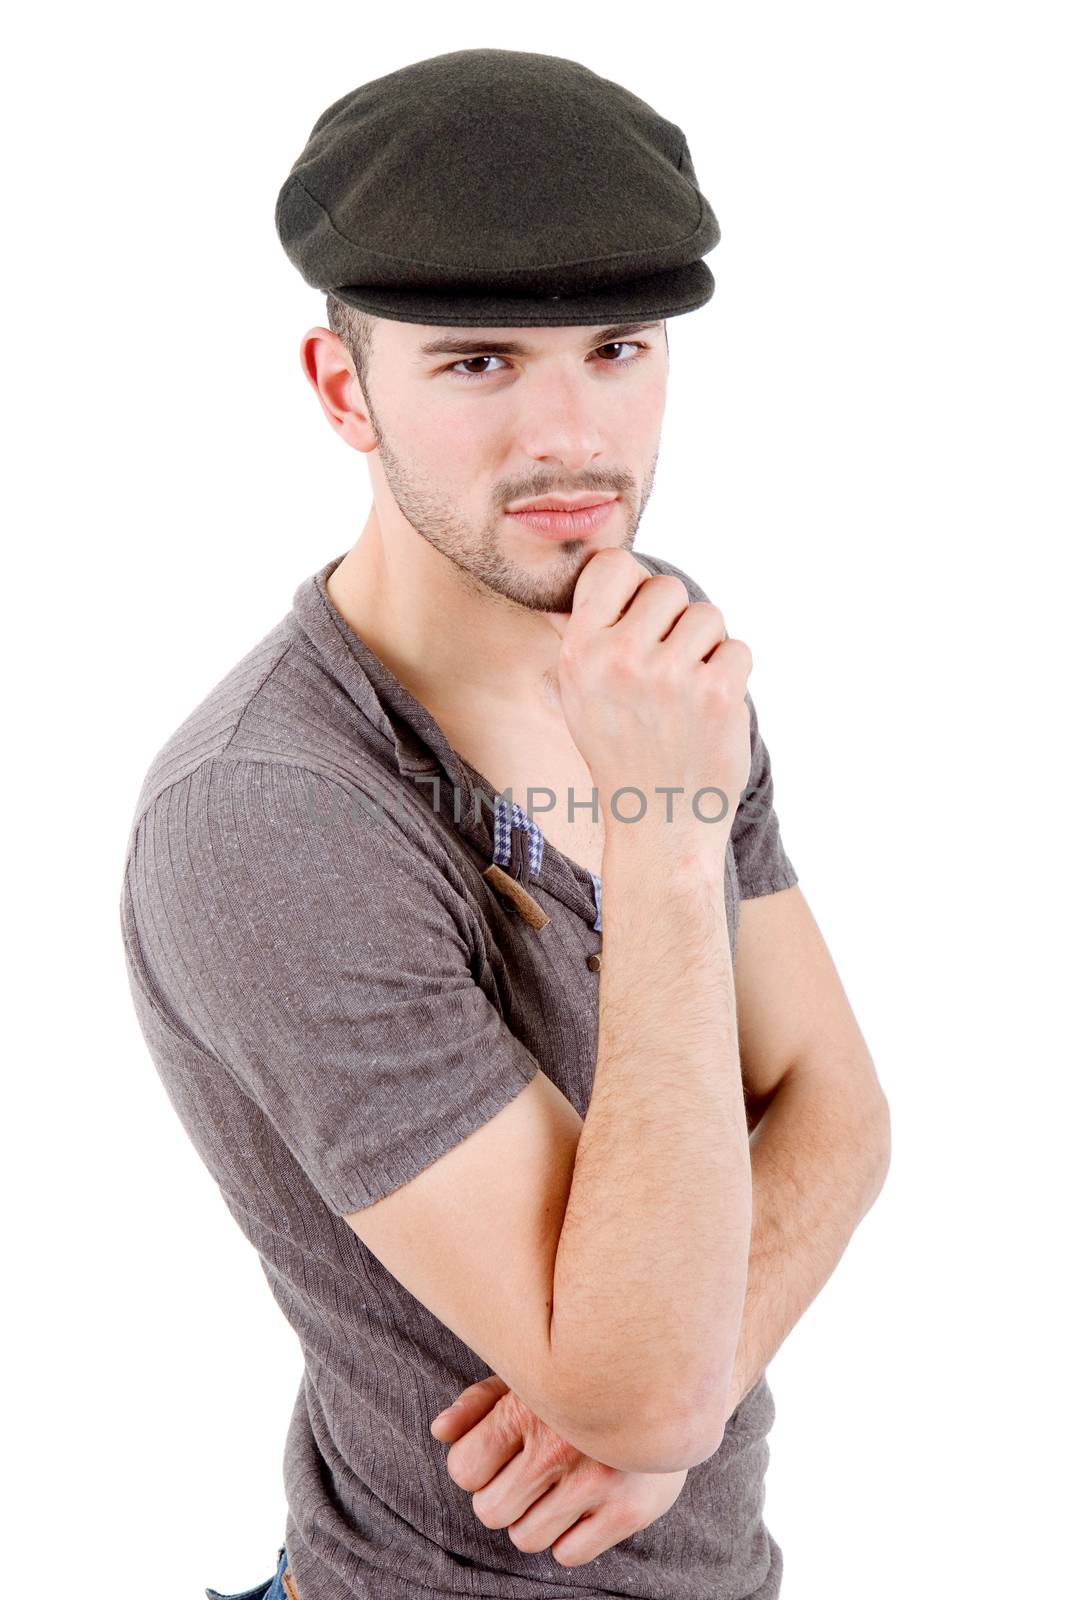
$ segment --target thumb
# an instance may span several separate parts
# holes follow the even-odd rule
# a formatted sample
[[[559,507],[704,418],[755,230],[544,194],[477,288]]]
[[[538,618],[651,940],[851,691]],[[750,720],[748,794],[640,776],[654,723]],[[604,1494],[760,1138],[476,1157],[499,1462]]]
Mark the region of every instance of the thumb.
[[[572,611],[546,611],[542,613],[556,634],[562,638],[571,619]],[[635,557],[636,564],[649,576],[654,575],[653,570]],[[594,552],[594,556],[600,552]]]

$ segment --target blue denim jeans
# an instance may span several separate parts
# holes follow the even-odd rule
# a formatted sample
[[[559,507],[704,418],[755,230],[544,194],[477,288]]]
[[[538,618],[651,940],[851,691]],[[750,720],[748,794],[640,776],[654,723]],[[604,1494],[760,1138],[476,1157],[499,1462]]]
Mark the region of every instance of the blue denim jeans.
[[[205,1590],[208,1600],[290,1600],[282,1583],[282,1575],[287,1569],[287,1553],[284,1546],[278,1550],[278,1565],[274,1576],[237,1595],[229,1596],[223,1595],[208,1586]]]

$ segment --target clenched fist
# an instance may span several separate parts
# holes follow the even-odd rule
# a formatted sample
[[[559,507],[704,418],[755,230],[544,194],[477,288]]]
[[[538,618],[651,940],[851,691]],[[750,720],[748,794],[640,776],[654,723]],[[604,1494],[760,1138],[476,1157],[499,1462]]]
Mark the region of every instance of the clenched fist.
[[[753,659],[746,643],[727,636],[721,611],[711,602],[690,602],[684,582],[672,575],[651,575],[629,551],[613,547],[594,552],[577,578],[570,613],[545,613],[561,640],[558,667],[561,703],[569,731],[597,787],[604,826],[611,828],[610,798],[619,789],[639,791],[620,798],[620,815],[641,819],[622,826],[660,832],[664,846],[724,855],[736,809],[749,777],[751,757],[749,713],[745,698]]]

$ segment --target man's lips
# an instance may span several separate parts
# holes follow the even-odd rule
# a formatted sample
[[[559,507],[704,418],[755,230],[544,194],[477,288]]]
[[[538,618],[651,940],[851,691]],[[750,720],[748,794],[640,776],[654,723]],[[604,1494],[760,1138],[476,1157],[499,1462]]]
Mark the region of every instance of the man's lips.
[[[575,512],[595,506],[617,498],[613,495],[588,493],[571,497],[551,494],[544,497],[534,497],[529,501],[506,507],[507,512],[524,512],[550,510],[569,512]]]
[[[617,503],[617,499],[607,499],[594,505],[577,510],[548,509],[526,510],[505,513],[513,520],[518,521],[538,534],[551,539],[565,539],[579,537],[593,532],[606,521]]]

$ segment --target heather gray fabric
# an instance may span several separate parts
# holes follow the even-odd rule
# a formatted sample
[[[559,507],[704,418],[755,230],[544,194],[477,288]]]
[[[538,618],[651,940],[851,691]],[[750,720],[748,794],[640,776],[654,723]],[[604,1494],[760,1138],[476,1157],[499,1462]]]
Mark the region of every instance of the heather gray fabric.
[[[483,875],[494,859],[492,787],[451,749],[440,728],[346,624],[324,591],[338,556],[297,588],[292,609],[222,680],[161,747],[147,771],[129,834],[120,921],[133,999],[152,1058],[178,1115],[260,1260],[273,1293],[300,1340],[306,1363],[285,1445],[286,1545],[298,1600],[418,1600],[455,1595],[533,1600],[619,1595],[675,1600],[774,1600],[781,1583],[781,1552],[761,1518],[774,1403],[764,1376],[732,1415],[718,1453],[694,1470],[668,1514],[587,1565],[566,1570],[547,1552],[522,1554],[504,1531],[484,1528],[446,1469],[446,1448],[428,1433],[430,1418],[490,1368],[380,1265],[342,1219],[409,1180],[511,1101],[540,1067],[584,1116],[592,1089],[598,1033],[598,975],[586,962],[601,946],[592,876],[545,840],[539,873],[531,875],[527,833],[514,828],[509,871],[550,918],[535,929]],[[734,949],[739,898],[774,892],[798,881],[779,837],[768,754],[750,701],[754,764],[728,849],[727,908]],[[706,594],[672,563],[641,554],[652,571],[678,573],[695,600]]]

